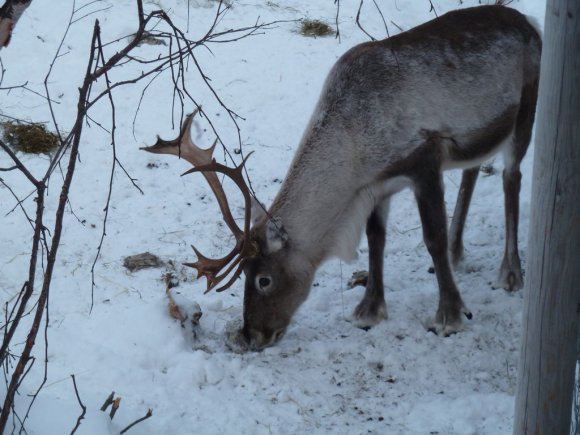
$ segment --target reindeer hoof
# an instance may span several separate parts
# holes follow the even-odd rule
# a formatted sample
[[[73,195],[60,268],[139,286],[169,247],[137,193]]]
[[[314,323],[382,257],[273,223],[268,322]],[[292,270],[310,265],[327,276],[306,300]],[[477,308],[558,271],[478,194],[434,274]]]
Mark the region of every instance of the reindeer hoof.
[[[464,327],[461,321],[450,324],[440,324],[432,321],[427,328],[428,331],[433,333],[439,336],[448,337],[462,331]]]
[[[523,275],[520,260],[518,256],[507,256],[503,259],[497,279],[491,288],[502,288],[509,292],[517,291],[523,287]]]
[[[367,330],[376,325],[388,317],[386,305],[384,298],[378,302],[376,301],[368,301],[367,299],[363,299],[355,309],[352,318],[353,324],[359,328]]]
[[[497,281],[491,287],[495,289],[502,288],[509,292],[513,292],[523,288],[523,281],[522,274],[521,270],[512,270],[501,268]]]
[[[427,328],[428,331],[433,333],[439,336],[448,337],[457,333],[464,329],[463,325],[461,321],[451,324],[447,324],[445,325],[432,322]]]
[[[448,337],[457,334],[462,328],[450,330],[441,329],[435,326],[432,326],[427,329],[427,331],[439,336]]]
[[[463,330],[464,328],[461,317],[461,313],[470,321],[473,317],[472,312],[463,306],[458,310],[449,308],[445,310],[440,308],[437,313],[435,318],[427,322],[426,327],[428,331],[441,336],[447,337]]]

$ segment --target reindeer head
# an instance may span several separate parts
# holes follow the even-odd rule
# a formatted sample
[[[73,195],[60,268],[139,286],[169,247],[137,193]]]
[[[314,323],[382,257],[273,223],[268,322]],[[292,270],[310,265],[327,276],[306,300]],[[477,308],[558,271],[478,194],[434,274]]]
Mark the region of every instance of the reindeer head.
[[[247,347],[252,350],[259,350],[275,343],[283,336],[295,312],[308,295],[312,282],[315,268],[300,251],[294,249],[279,219],[270,217],[265,212],[252,229],[252,239],[258,247],[256,254],[244,262],[245,284],[243,318],[244,322],[243,327],[233,339],[235,344]]]
[[[282,337],[294,313],[308,295],[315,269],[291,244],[280,220],[269,215],[253,198],[243,176],[243,169],[249,154],[239,166],[232,168],[216,162],[213,158],[213,152],[217,141],[206,151],[196,146],[191,139],[190,132],[195,112],[187,116],[183,124],[179,137],[171,141],[158,139],[155,145],[141,149],[154,153],[178,155],[191,163],[194,167],[185,173],[201,172],[208,182],[218,202],[223,218],[235,237],[237,243],[230,253],[219,259],[207,258],[192,246],[198,258],[197,262],[185,264],[198,270],[198,277],[207,277],[207,292],[214,289],[220,292],[230,287],[243,272],[246,276],[243,315],[243,327],[229,337],[236,348],[259,350],[271,345]],[[245,201],[245,218],[243,231],[236,223],[231,213],[225,193],[216,173],[222,174],[234,181],[242,193]],[[255,224],[251,228],[252,214]]]

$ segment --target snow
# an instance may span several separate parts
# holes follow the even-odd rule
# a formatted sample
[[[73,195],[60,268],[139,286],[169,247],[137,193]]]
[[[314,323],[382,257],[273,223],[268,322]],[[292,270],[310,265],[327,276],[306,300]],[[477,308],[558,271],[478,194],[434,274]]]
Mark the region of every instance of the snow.
[[[189,165],[172,157],[152,155],[138,150],[155,142],[156,133],[169,140],[177,135],[171,116],[172,81],[165,75],[150,86],[135,117],[142,87],[129,85],[115,92],[118,158],[145,193],[141,195],[117,167],[103,247],[95,269],[94,305],[91,311],[91,269],[101,234],[112,160],[110,138],[97,124],[110,128],[110,108],[105,101],[91,109],[92,122],[85,129],[50,297],[49,310],[47,380],[26,423],[27,434],[60,434],[72,431],[80,411],[70,375],[75,374],[81,399],[88,409],[78,434],[115,434],[151,408],[154,416],[128,431],[133,434],[292,434],[296,433],[483,434],[511,434],[522,316],[522,294],[491,290],[503,253],[503,202],[500,159],[494,162],[499,171],[478,181],[465,232],[466,260],[456,274],[458,286],[474,317],[459,334],[444,339],[426,331],[424,324],[436,310],[437,288],[423,240],[413,195],[405,191],[393,199],[387,233],[385,276],[389,319],[366,332],[351,325],[348,317],[362,296],[362,288],[348,289],[346,284],[353,271],[366,268],[367,250],[363,242],[358,260],[350,265],[331,260],[318,271],[313,290],[280,343],[259,353],[234,353],[225,346],[224,328],[241,317],[243,290],[241,281],[225,293],[204,295],[205,282],[194,282],[193,270],[183,270],[180,263],[194,260],[191,244],[209,256],[219,256],[233,242],[200,175],[179,176]],[[368,39],[355,25],[358,1],[340,1],[340,42],[334,38],[306,38],[297,33],[297,22],[281,23],[252,38],[199,50],[195,54],[223,102],[245,119],[238,119],[244,152],[255,151],[247,165],[253,187],[265,204],[270,204],[285,174],[329,68],[345,50]],[[43,93],[43,80],[69,19],[72,3],[34,0],[18,24],[9,47],[0,51],[4,74],[2,87],[26,83],[28,88]],[[104,40],[126,37],[137,27],[134,1],[121,0],[90,4],[95,13],[73,25],[65,41],[65,54],[57,61],[49,82],[50,96],[57,101],[55,115],[63,131],[70,129],[86,61],[93,20],[99,18]],[[6,188],[0,185],[0,301],[3,307],[16,296],[27,274],[31,229],[12,197]],[[333,24],[337,8],[332,0],[281,2],[235,1],[219,28],[240,27],[262,21],[318,18]],[[173,272],[181,282],[173,291],[184,305],[198,303],[204,313],[199,326],[183,325],[169,315],[161,268],[129,272],[123,266],[123,258],[147,250],[176,265]],[[202,35],[212,22],[218,3],[207,0],[188,1],[146,1],[146,10],[166,7],[177,26],[190,28],[192,35]],[[230,151],[239,146],[236,127],[205,86],[193,67],[187,74],[189,88],[208,113]],[[0,114],[49,123],[51,116],[43,99],[24,90],[0,91]],[[380,2],[391,35],[434,17],[428,1]],[[22,416],[43,378],[44,339],[39,337],[35,348],[36,364],[21,386],[16,406]],[[522,163],[520,247],[524,266],[529,214],[532,151]],[[367,32],[384,38],[385,29],[371,2],[365,2],[361,20]],[[51,181],[46,209],[47,223],[51,228],[62,176],[57,172]],[[543,0],[514,1],[509,5],[543,22]],[[461,172],[445,172],[447,209],[452,212]],[[0,174],[21,198],[32,190],[24,178],[14,171]],[[113,389],[123,400],[113,421],[98,410]],[[49,161],[45,156],[20,156],[35,174],[41,174]],[[202,147],[215,139],[207,125],[199,125],[192,137]],[[438,14],[461,6],[457,0],[433,0]],[[141,67],[127,65],[113,73],[116,80],[138,73]],[[241,217],[242,200],[229,185],[234,212]],[[160,48],[145,45],[139,54],[153,57]],[[35,207],[31,197],[23,203],[29,214]],[[6,155],[1,154],[0,167],[11,166]],[[477,5],[477,0],[463,0],[461,7]],[[15,343],[24,342],[23,330]]]

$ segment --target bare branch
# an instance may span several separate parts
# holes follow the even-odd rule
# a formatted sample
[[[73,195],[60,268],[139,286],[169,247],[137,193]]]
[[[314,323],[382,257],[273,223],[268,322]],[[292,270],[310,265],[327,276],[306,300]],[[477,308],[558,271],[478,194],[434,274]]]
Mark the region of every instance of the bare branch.
[[[112,405],[111,410],[109,414],[111,420],[113,419],[117,411],[120,406],[121,401],[121,397],[117,397],[112,401]]]
[[[31,358],[31,353],[34,346],[40,325],[48,299],[49,291],[57,253],[60,243],[65,206],[68,201],[68,196],[76,165],[84,115],[82,108],[92,83],[89,77],[89,73],[92,69],[96,36],[98,25],[96,25],[93,33],[91,54],[87,67],[87,72],[83,85],[79,91],[79,98],[77,118],[75,125],[77,133],[74,137],[71,149],[67,171],[59,199],[56,215],[54,231],[50,248],[47,254],[47,264],[43,279],[43,284],[37,302],[35,314],[27,338],[26,343],[11,378],[0,414],[0,433],[4,432],[9,415],[13,407],[14,397],[23,376],[25,368]],[[35,275],[40,242],[44,228],[43,220],[45,193],[45,186],[44,182],[50,175],[46,174],[42,182],[37,183],[37,207],[29,272],[28,285],[20,304],[15,321],[11,325],[11,329],[16,330],[27,303],[34,289]],[[5,355],[0,355],[0,362],[4,361]]]
[[[101,407],[100,410],[104,412],[113,402],[115,393],[113,390],[110,395],[107,398]]]
[[[40,183],[29,171],[26,167],[7,144],[0,140],[0,146],[8,156],[12,159],[16,166],[28,179],[33,185],[38,187]]]

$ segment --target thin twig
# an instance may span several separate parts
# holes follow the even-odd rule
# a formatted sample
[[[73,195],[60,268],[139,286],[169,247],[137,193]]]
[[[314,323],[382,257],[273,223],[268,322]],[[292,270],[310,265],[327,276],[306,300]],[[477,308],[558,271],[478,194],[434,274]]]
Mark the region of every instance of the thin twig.
[[[106,202],[104,209],[105,214],[102,220],[102,230],[100,239],[91,269],[92,284],[91,289],[91,302],[90,311],[92,311],[94,302],[95,274],[95,269],[102,247],[106,234],[106,227],[108,219],[110,202],[113,190],[113,184],[116,165],[117,161],[116,150],[116,125],[115,121],[116,117],[115,104],[110,89],[111,83],[107,70],[104,73],[111,110],[112,128],[110,133],[113,158],[110,171],[109,184]],[[106,63],[102,47],[100,32],[98,32],[96,41],[97,45],[97,55],[103,64]],[[142,4],[139,10],[142,14]],[[140,23],[142,17],[140,14]]]
[[[26,198],[23,199],[19,198],[12,188],[1,178],[0,179],[0,184],[1,184],[6,188],[7,188],[10,193],[15,199],[17,202],[13,209],[6,214],[7,215],[9,214],[17,208],[20,207],[20,208],[30,225],[31,225],[32,229],[34,229],[34,221],[31,219],[23,205],[22,205]],[[1,359],[0,357],[0,361],[1,363]]]
[[[8,346],[12,339],[26,308],[27,303],[33,292],[36,273],[37,257],[38,248],[40,243],[41,233],[43,225],[42,221],[44,205],[44,186],[39,186],[37,191],[36,206],[36,213],[30,264],[29,265],[29,277],[22,289],[22,296],[14,319],[5,337],[0,354],[0,366],[4,363]],[[12,392],[8,389],[3,407],[0,416],[0,434],[4,429],[5,423],[2,416],[9,412],[12,402],[10,394],[14,395],[15,390]],[[14,373],[18,370],[20,374],[24,371],[25,361],[18,365]],[[18,381],[17,378],[12,385],[14,389]]]
[[[76,396],[79,404],[82,410],[82,411],[78,418],[75,426],[71,432],[71,435],[73,435],[81,424],[81,420],[83,420],[85,416],[86,412],[86,407],[83,403],[80,397],[76,382],[75,375],[71,374],[72,379],[75,393]]]
[[[376,1],[377,0],[373,0],[373,2],[383,22],[385,28],[386,36],[389,37],[390,37],[390,35],[386,21],[381,9],[380,8]]]
[[[340,0],[334,0],[334,2],[336,5],[336,11],[335,20],[336,32],[335,39],[336,37],[339,41],[340,44],[341,42],[341,38],[339,26],[340,3]]]
[[[0,146],[8,156],[12,159],[16,166],[26,177],[34,186],[38,186],[40,182],[30,173],[28,169],[16,155],[9,146],[0,139]]]
[[[147,413],[142,417],[136,420],[132,423],[130,424],[122,430],[121,429],[120,434],[124,434],[125,433],[129,430],[136,425],[149,418],[152,417],[153,414],[151,409],[148,409]]]
[[[432,2],[432,0],[429,0],[430,8],[429,12],[434,12],[435,16],[438,17],[438,15],[434,6]]]
[[[360,30],[368,36],[372,41],[376,41],[376,37],[375,39],[371,34],[367,32],[361,24],[360,21],[360,16],[364,0],[361,0],[358,8],[356,17],[355,21]]]

